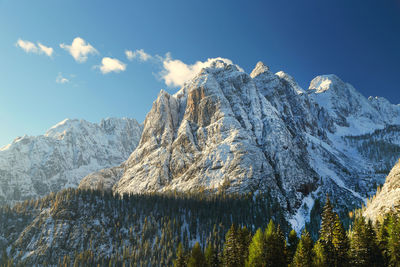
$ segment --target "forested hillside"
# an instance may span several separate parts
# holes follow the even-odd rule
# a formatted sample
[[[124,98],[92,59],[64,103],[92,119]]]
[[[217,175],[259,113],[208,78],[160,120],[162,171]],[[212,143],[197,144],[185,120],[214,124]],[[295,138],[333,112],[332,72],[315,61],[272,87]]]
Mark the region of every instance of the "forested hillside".
[[[26,201],[11,208],[7,206],[0,209],[0,245],[3,252],[1,258],[3,263],[11,261],[25,266],[58,264],[60,259],[73,263],[76,259],[91,265],[98,262],[102,266],[107,263],[125,260],[134,262],[141,266],[170,266],[175,258],[178,244],[182,243],[186,249],[191,248],[197,241],[204,247],[210,240],[218,247],[222,249],[224,236],[232,224],[247,226],[250,232],[260,227],[265,228],[271,218],[280,223],[283,233],[290,231],[279,204],[268,195],[226,195],[222,190],[217,196],[205,193],[187,194],[173,192],[162,194],[124,195],[122,197],[106,192],[76,189],[68,189],[38,200]]]
[[[171,192],[167,194],[125,195],[121,198],[106,192],[75,189],[69,189],[38,200],[27,201],[13,207],[2,207],[0,212],[1,266],[173,266],[365,266],[400,266],[400,220],[395,214],[389,214],[380,221],[373,223],[364,219],[359,210],[350,214],[351,225],[347,232],[328,197],[322,210],[319,234],[315,240],[306,228],[300,235],[289,228],[279,207],[268,195],[248,195],[240,197],[235,195],[225,195],[222,191],[219,195],[199,194],[186,194]]]

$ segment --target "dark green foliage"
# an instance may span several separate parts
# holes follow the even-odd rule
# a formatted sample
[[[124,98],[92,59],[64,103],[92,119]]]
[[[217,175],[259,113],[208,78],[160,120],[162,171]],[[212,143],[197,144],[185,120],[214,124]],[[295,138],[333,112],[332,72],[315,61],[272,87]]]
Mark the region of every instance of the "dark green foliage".
[[[179,243],[177,250],[176,257],[176,259],[174,261],[174,267],[186,267],[187,265],[186,261],[187,261],[186,257],[184,252],[182,243]]]
[[[316,267],[329,267],[327,263],[326,254],[324,250],[324,247],[321,241],[317,241],[314,246],[313,249],[313,266]]]
[[[213,263],[216,267],[222,259],[224,236],[231,224],[251,226],[249,230],[244,227],[239,229],[237,238],[239,243],[238,250],[241,256],[239,262],[243,265],[247,255],[247,250],[252,230],[261,227],[265,227],[269,219],[273,218],[283,225],[283,229],[288,229],[288,223],[277,218],[283,218],[283,212],[279,209],[273,214],[274,201],[268,194],[255,196],[251,195],[197,194],[172,192],[160,194],[128,195],[121,197],[110,193],[93,190],[67,189],[38,200],[28,201],[11,208],[7,206],[0,208],[0,235],[7,238],[8,244],[0,243],[0,252],[10,245],[14,244],[8,255],[16,261],[30,265],[31,258],[22,259],[23,254],[18,253],[26,248],[33,237],[43,244],[48,234],[55,231],[60,245],[56,247],[50,246],[34,259],[34,263],[58,264],[59,260],[64,261],[64,255],[68,255],[72,265],[77,264],[84,265],[88,263],[101,266],[108,265],[137,263],[144,266],[153,265],[171,266],[176,258],[178,244],[182,243],[183,251],[191,251],[189,245],[196,239],[202,248],[208,243],[213,243],[214,255]],[[30,224],[33,226],[17,241],[22,231]],[[48,228],[52,231],[41,231]]]
[[[336,215],[331,204],[329,196],[327,196],[325,205],[324,206],[322,214],[322,218],[321,225],[319,241],[323,248],[323,251],[325,255],[327,266],[335,266],[335,248],[333,244],[334,233],[335,227],[335,221]]]
[[[389,265],[392,266],[400,266],[400,221],[399,217],[395,216],[390,216],[390,221],[388,227],[388,239],[387,248],[389,256]]]
[[[265,237],[263,231],[259,228],[256,232],[251,241],[249,247],[249,255],[247,260],[246,261],[246,266],[256,267],[260,267],[264,265],[265,261]]]
[[[370,222],[365,222],[365,219],[362,217],[357,217],[354,222],[350,237],[350,251],[351,261],[353,266],[381,266],[383,260],[380,255],[380,251],[377,243],[375,231],[374,231]]]
[[[283,213],[279,210],[274,218],[277,224],[262,214],[273,214],[272,209],[276,205],[268,195],[258,196],[254,199],[252,195],[242,196],[231,195],[183,194],[175,193],[138,195],[119,197],[106,192],[69,189],[56,194],[51,194],[43,199],[29,201],[10,207],[0,207],[0,236],[5,236],[7,243],[0,239],[0,266],[30,266],[34,265],[87,266],[201,266],[209,267],[224,266],[309,266],[317,267],[334,266],[400,266],[400,221],[397,216],[391,214],[375,225],[359,216],[355,218],[351,230],[346,233],[343,224],[328,198],[321,214],[322,219],[319,239],[314,246],[310,233],[304,231],[299,242],[294,231],[289,232],[286,246],[287,221],[279,221]],[[38,245],[45,245],[42,254],[38,254],[33,262],[29,257],[23,260],[24,250],[31,240],[39,240]],[[53,233],[58,240],[57,246],[46,247],[47,233]],[[195,245],[190,247],[196,241]]]
[[[349,241],[342,223],[340,220],[338,215],[336,213],[334,224],[333,237],[332,241],[335,253],[334,257],[335,261],[335,266],[340,267],[348,266],[349,258]]]
[[[242,248],[240,242],[240,231],[233,223],[231,227],[229,230],[226,235],[225,240],[223,254],[223,262],[224,266],[231,267],[238,267],[243,266],[242,257],[240,253]]]
[[[286,265],[286,247],[285,240],[283,236],[279,226],[277,230],[273,221],[271,220],[269,223],[265,232],[265,260],[266,266],[282,266]]]
[[[387,266],[389,262],[390,253],[388,249],[389,234],[388,231],[389,222],[389,218],[384,218],[381,222],[377,222],[376,228],[377,236],[377,243],[381,253],[382,257],[383,265]]]
[[[287,250],[287,255],[288,263],[291,263],[296,252],[297,247],[299,240],[297,234],[295,230],[291,230],[288,237]]]
[[[213,242],[208,242],[205,252],[205,256],[206,264],[208,267],[216,267],[220,265],[219,257],[218,253],[218,249],[216,247]]]
[[[196,242],[192,249],[190,257],[189,257],[187,266],[190,267],[202,267],[206,266],[206,260],[200,245],[198,242]]]
[[[312,267],[313,257],[313,242],[310,235],[306,229],[302,234],[295,253],[293,260],[292,266],[295,267]]]

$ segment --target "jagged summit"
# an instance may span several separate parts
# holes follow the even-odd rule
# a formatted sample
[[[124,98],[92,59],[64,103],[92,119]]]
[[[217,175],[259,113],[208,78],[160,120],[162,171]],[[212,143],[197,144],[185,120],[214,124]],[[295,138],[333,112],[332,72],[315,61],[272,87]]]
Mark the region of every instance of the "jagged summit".
[[[282,71],[280,71],[275,74],[275,75],[279,77],[280,79],[284,80],[290,84],[290,88],[291,87],[295,90],[297,94],[301,94],[305,93],[305,90],[298,85],[294,78],[290,75]]]
[[[264,64],[263,62],[259,61],[256,65],[254,69],[252,71],[250,75],[251,78],[254,78],[259,75],[266,72],[269,72],[269,67]]]
[[[328,90],[336,90],[347,87],[346,86],[346,85],[339,77],[334,74],[329,74],[325,75],[321,75],[314,78],[311,82],[309,88],[309,90],[314,90],[316,94],[317,93],[323,93],[327,91]]]

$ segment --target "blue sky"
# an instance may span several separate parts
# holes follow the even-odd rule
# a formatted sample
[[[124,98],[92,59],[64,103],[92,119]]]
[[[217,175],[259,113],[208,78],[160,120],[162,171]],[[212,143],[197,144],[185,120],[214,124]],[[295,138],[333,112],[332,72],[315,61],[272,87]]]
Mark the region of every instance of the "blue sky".
[[[216,57],[228,58],[249,72],[260,59],[275,72],[282,70],[292,75],[302,87],[306,88],[313,77],[320,74],[334,73],[357,88],[364,96],[375,95],[384,96],[394,103],[400,103],[399,69],[400,53],[400,0],[372,1],[364,0],[314,1],[229,1],[221,0],[207,1],[112,1],[0,0],[0,146],[7,144],[17,136],[42,134],[49,127],[66,118],[80,118],[95,122],[106,117],[133,117],[142,122],[161,88],[174,93],[179,82],[179,67],[191,72],[190,64]],[[169,62],[175,73],[171,73],[169,84],[162,78],[163,62]],[[129,61],[126,54],[127,50],[132,51]],[[147,54],[135,52],[141,49]]]

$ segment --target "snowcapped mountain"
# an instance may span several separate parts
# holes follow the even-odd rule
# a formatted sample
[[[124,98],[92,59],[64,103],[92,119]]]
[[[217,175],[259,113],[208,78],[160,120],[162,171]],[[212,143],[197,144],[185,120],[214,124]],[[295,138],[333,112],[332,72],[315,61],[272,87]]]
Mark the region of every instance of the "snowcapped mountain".
[[[235,65],[214,59],[210,67],[205,68],[174,95],[161,91],[146,118],[140,144],[124,164],[116,169],[105,170],[87,177],[82,181],[81,187],[98,187],[100,183],[118,193],[160,192],[172,190],[185,191],[204,190],[214,192],[221,190],[241,193],[270,191],[286,211],[292,225],[298,230],[303,226],[316,198],[323,198],[330,193],[338,208],[344,211],[357,207],[375,190],[374,185],[383,182],[384,175],[377,162],[393,165],[394,156],[386,157],[379,151],[380,146],[400,145],[398,138],[389,138],[399,133],[400,107],[382,98],[366,98],[335,75],[323,75],[313,79],[308,90],[303,90],[290,75],[283,72],[273,73],[260,61],[249,75]],[[375,159],[368,157],[372,153]]]
[[[120,119],[110,118],[102,121],[98,124],[92,123],[82,120],[75,120],[67,119],[50,128],[44,135],[34,137],[26,136],[15,139],[12,143],[0,149],[0,203],[12,203],[16,201],[43,196],[53,191],[57,191],[66,187],[76,187],[84,176],[95,171],[120,164],[127,159],[138,144],[142,130],[142,126],[136,120],[124,118]]]

